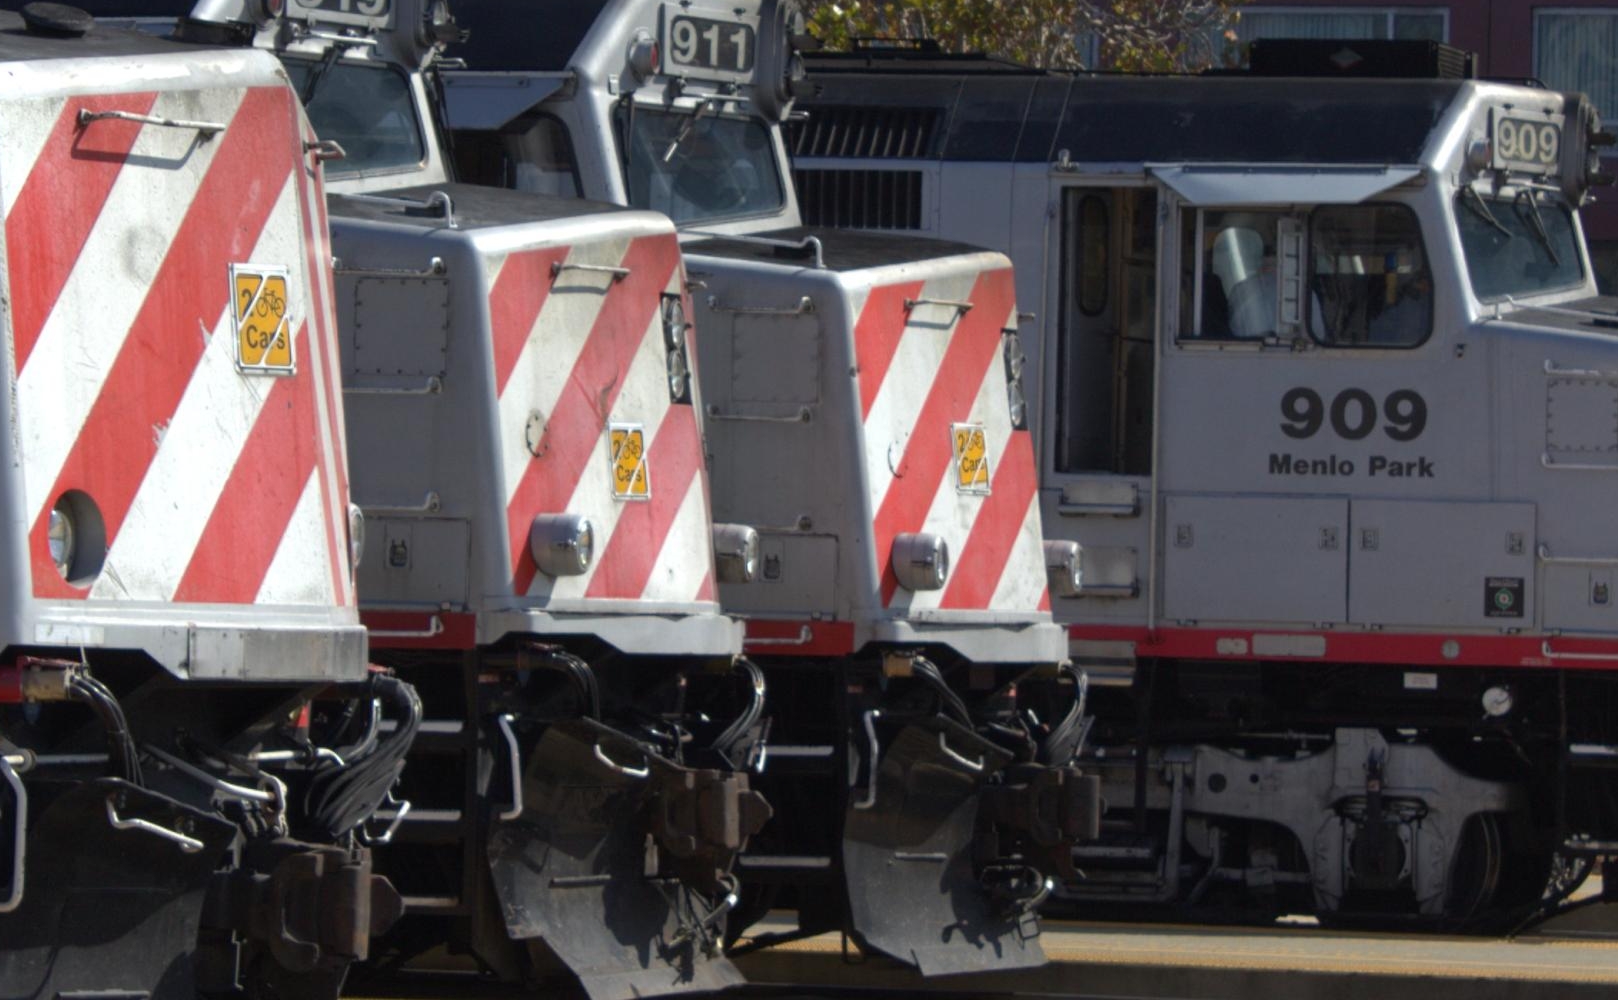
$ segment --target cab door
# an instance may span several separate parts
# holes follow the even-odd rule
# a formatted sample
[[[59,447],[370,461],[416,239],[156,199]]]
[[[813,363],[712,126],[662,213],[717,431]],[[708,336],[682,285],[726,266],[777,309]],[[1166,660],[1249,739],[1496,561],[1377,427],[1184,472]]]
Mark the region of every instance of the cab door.
[[[1045,390],[1043,394],[1041,503],[1046,537],[1077,541],[1081,547],[1081,586],[1077,595],[1053,595],[1053,614],[1063,622],[1130,624],[1144,621],[1150,514],[1157,309],[1158,202],[1156,188],[1144,183],[1121,186],[1111,180],[1107,185],[1059,184],[1054,190],[1056,220],[1047,250],[1055,264],[1046,291]]]

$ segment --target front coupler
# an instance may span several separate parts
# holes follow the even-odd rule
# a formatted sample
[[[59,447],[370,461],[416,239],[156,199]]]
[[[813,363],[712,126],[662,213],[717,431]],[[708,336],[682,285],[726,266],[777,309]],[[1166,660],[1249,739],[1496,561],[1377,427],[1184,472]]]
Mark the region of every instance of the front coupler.
[[[738,971],[720,952],[725,914],[735,903],[735,883],[729,874],[737,854],[771,812],[742,772],[691,769],[671,762],[642,741],[590,718],[548,723],[534,745],[524,754],[519,719],[508,715],[495,719],[515,782],[509,802],[493,804],[487,855],[509,937],[528,941],[537,958],[549,950],[576,974],[592,1000],[720,989],[742,982]]]
[[[1031,906],[1007,904],[996,888],[983,882],[975,854],[975,835],[985,786],[1014,759],[1009,753],[956,722],[941,716],[902,724],[882,748],[880,710],[868,710],[862,718],[868,772],[863,788],[854,787],[845,815],[842,854],[853,934],[860,943],[916,966],[925,976],[1036,966],[1046,961],[1038,939],[1039,925]]]
[[[70,784],[34,812],[26,836],[27,883],[16,908],[0,915],[0,996],[10,1000],[96,995],[194,1000],[198,987],[194,961],[202,910],[212,873],[224,858],[237,832],[234,824],[117,777]]]

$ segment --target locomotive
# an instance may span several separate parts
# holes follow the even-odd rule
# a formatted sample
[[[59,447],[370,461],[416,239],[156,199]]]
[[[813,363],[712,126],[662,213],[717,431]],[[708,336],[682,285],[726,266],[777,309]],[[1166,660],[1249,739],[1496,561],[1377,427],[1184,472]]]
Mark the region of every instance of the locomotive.
[[[350,506],[320,165],[323,149],[274,59],[253,51],[194,48],[96,25],[86,13],[54,3],[0,12],[0,55],[8,82],[0,104],[4,379],[0,381],[0,990],[6,997],[229,995],[335,998],[349,967],[399,913],[399,894],[373,870],[369,846],[388,832],[376,819],[414,736],[421,708],[409,686],[369,669],[353,584],[363,518]]]
[[[1281,912],[1451,928],[1511,925],[1560,900],[1618,841],[1616,671],[1618,667],[1618,523],[1608,516],[1618,470],[1616,301],[1597,296],[1577,212],[1603,177],[1600,154],[1612,141],[1584,96],[1470,78],[1463,54],[1421,43],[1257,42],[1251,72],[1168,79],[1060,74],[911,47],[811,57],[817,92],[793,137],[796,181],[807,219],[977,242],[1004,250],[1018,266],[1019,297],[1041,316],[1027,340],[1045,533],[1081,545],[1079,581],[1053,605],[1095,684],[1086,766],[1100,772],[1112,812],[1100,839],[1075,854],[1085,875],[1060,890],[1069,900],[1263,916]]]
[[[505,980],[526,981],[569,969],[596,1000],[725,987],[740,977],[721,952],[725,917],[739,900],[734,858],[771,810],[750,782],[764,763],[762,674],[743,656],[740,623],[721,612],[716,586],[756,572],[756,533],[745,524],[714,524],[698,418],[689,284],[673,224],[657,213],[450,182],[429,96],[429,69],[460,32],[443,2],[294,2],[281,11],[252,3],[201,3],[176,29],[182,39],[250,41],[279,55],[329,153],[328,203],[353,492],[368,521],[357,590],[374,657],[420,686],[427,716],[400,793],[412,805],[385,813],[399,828],[377,862],[403,891],[407,917],[389,940],[391,960],[446,943]]]
[[[1049,615],[1050,587],[1075,587],[1077,545],[1044,542],[1039,523],[1013,273],[1005,255],[961,245],[801,226],[779,129],[802,90],[803,18],[791,0],[530,4],[467,0],[455,10],[470,39],[446,50],[468,67],[441,73],[443,106],[462,178],[526,190],[581,196],[663,213],[678,225],[693,294],[697,374],[716,518],[753,527],[755,574],[720,579],[720,604],[746,621],[746,649],[767,677],[769,742],[757,779],[776,814],[737,859],[743,893],[726,931],[733,939],[770,906],[796,910],[799,934],[834,928],[929,975],[1040,963],[1037,908],[1057,881],[1073,875],[1070,850],[1099,820],[1098,782],[1070,765],[1083,734],[1085,679],[1066,660],[1064,637]]]

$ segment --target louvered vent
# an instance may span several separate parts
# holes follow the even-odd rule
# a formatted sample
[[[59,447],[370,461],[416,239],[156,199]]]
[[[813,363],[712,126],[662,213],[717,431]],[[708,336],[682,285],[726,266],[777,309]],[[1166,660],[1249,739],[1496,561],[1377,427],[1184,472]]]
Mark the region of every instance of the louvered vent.
[[[812,227],[894,230],[913,230],[921,228],[922,175],[920,171],[799,169],[794,172],[803,223]]]
[[[817,106],[811,110],[809,118],[794,125],[791,138],[794,157],[910,158],[928,155],[941,112],[937,109],[852,107],[846,106]]]

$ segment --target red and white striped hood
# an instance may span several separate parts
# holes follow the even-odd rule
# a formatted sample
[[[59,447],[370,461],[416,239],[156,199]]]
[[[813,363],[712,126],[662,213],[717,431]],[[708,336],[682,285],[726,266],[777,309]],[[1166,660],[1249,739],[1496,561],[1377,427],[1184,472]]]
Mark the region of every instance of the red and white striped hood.
[[[671,608],[701,604],[716,612],[711,521],[701,439],[693,406],[670,401],[662,308],[664,295],[684,299],[684,272],[673,228],[625,215],[607,225],[610,215],[596,218],[596,235],[488,256],[494,376],[499,412],[498,462],[504,491],[511,594],[557,609],[613,601]],[[585,514],[594,526],[596,558],[582,575],[553,577],[538,571],[529,549],[529,528],[537,514]],[[627,490],[614,478],[625,443],[644,446],[643,467],[623,452],[621,466],[631,479]]]
[[[345,375],[356,495],[368,514],[368,555],[360,569],[362,601],[374,643],[463,649],[515,636],[593,636],[627,653],[721,656],[740,650],[739,627],[720,613],[716,596],[710,504],[696,413],[691,403],[671,401],[663,308],[666,296],[685,303],[684,271],[672,223],[660,215],[470,185],[432,185],[333,199],[333,224],[346,351],[355,352]],[[593,538],[591,559],[542,571],[529,548],[536,517],[548,523],[588,519]]]
[[[1002,347],[1004,331],[1017,327],[1013,272],[1003,258],[986,254],[957,259],[955,266],[933,268],[926,277],[887,283],[879,278],[853,296],[859,401],[865,441],[864,456],[882,605],[893,610],[1029,612],[1049,610],[1037,498],[1037,482],[1030,433],[1012,428]],[[895,535],[922,532],[938,535],[947,542],[954,562],[943,590],[913,592],[900,586],[890,561]],[[957,433],[968,438],[974,451],[980,442],[988,470],[962,473],[956,446]]]
[[[59,59],[43,71],[11,79],[0,103],[0,191],[3,195],[8,358],[15,413],[13,429],[32,595],[47,602],[242,605],[353,609],[354,593],[348,560],[346,465],[321,179],[302,146],[311,135],[294,95],[268,55],[244,52],[159,55],[115,67]],[[84,586],[71,586],[56,570],[45,536],[51,507],[69,489],[89,495],[104,521],[108,547],[103,570]],[[260,285],[284,292],[284,328],[292,341],[292,370],[269,373],[241,368],[235,294]],[[108,118],[80,124],[86,109],[224,125],[211,139],[197,129]],[[90,97],[52,91],[64,79],[97,91]]]

